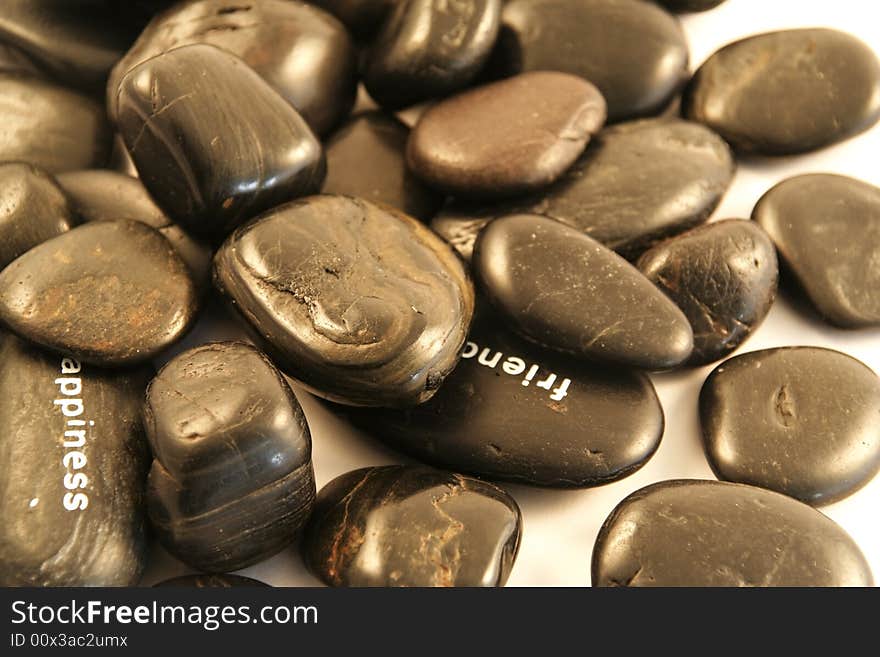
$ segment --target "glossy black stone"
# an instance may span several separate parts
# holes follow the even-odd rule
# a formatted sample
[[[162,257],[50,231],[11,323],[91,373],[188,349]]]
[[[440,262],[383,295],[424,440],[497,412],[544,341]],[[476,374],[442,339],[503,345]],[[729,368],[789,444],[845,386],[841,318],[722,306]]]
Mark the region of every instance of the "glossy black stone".
[[[625,477],[640,468],[656,451],[664,430],[664,414],[650,380],[643,374],[584,363],[541,350],[507,332],[498,322],[485,318],[491,311],[478,314],[462,353],[462,360],[434,397],[425,403],[407,410],[345,408],[344,415],[358,427],[404,453],[433,465],[485,478],[559,488],[596,486]]]
[[[149,474],[148,510],[151,521],[164,547],[187,564],[209,573],[237,570],[272,556],[292,542],[311,511],[315,496],[310,433],[301,408],[285,380],[264,354],[246,344],[233,342],[207,344],[182,353],[166,365],[149,386],[144,414],[146,430],[155,459]]]
[[[348,28],[351,33],[360,38],[370,38],[382,24],[398,0],[308,0],[313,4],[321,7],[335,16]]]
[[[580,357],[616,362],[645,369],[667,369],[681,364],[690,356],[693,346],[693,334],[686,318],[674,303],[622,258],[581,232],[545,217],[534,215],[511,215],[493,221],[481,232],[474,249],[473,268],[475,277],[491,302],[509,320],[511,328],[538,344]]]
[[[429,188],[408,170],[405,160],[405,148],[410,131],[407,126],[391,115],[376,111],[370,111],[356,116],[338,130],[325,144],[327,164],[327,175],[323,188],[324,193],[352,195],[376,203],[389,205],[423,221],[430,219],[442,205],[443,196]]]
[[[107,372],[72,359],[39,351],[5,332],[0,338],[0,418],[7,429],[0,438],[0,586],[130,586],[138,583],[146,562],[144,492],[149,453],[141,425],[140,408],[151,370]]]
[[[139,65],[128,72],[119,86],[118,126],[143,183],[159,205],[176,222],[197,237],[220,240],[242,222],[287,200],[319,190],[325,174],[325,161],[320,144],[297,111],[238,58],[213,46],[193,45],[171,50]]]
[[[627,258],[633,259],[657,241],[684,231],[707,220],[730,185],[736,167],[729,148],[715,133],[697,124],[681,121],[652,120],[619,125],[598,133],[582,156],[559,181],[544,191],[511,201],[479,204],[451,203],[432,222],[432,228],[454,245],[468,259],[476,236],[489,220],[503,215],[524,213],[541,214],[577,228]]]
[[[476,479],[419,466],[386,466],[355,470],[334,479],[321,490],[303,542],[303,552],[307,567],[330,586],[461,587],[481,587],[504,586],[520,546],[521,516],[515,501],[501,489]]]
[[[654,3],[637,0],[512,0],[504,4],[502,24],[491,67],[499,74],[508,75],[535,70],[562,71],[583,77],[597,86],[607,101],[609,121],[616,121],[658,114],[668,103],[687,77],[688,51],[684,35],[676,19]]]
[[[860,361],[836,351],[814,347],[786,347],[748,353],[729,359],[715,369],[705,382],[700,395],[700,411],[705,449],[711,466],[719,478],[769,488],[814,505],[827,504],[846,497],[866,484],[880,470],[880,427],[876,421],[880,411],[880,378]]]
[[[754,208],[753,217],[773,239],[788,277],[786,281],[803,291],[820,315],[836,326],[850,328],[880,325],[880,214],[880,189],[859,180],[831,174],[807,174],[783,181],[767,192]]]
[[[119,85],[128,71],[151,58],[181,46],[199,44],[213,45],[239,57],[297,110],[316,133],[325,134],[349,113],[354,102],[357,80],[355,51],[347,32],[335,18],[314,6],[291,0],[250,0],[246,2],[230,2],[226,0],[196,0],[176,4],[151,22],[128,52],[115,66],[107,85],[108,106],[111,116],[116,116],[116,98]],[[244,103],[245,97],[236,97]]]
[[[111,145],[111,132],[102,106],[91,98],[35,76],[5,73],[0,75],[0,98],[4,99],[0,107],[0,161],[19,161],[31,163],[52,173],[103,166],[108,159]]]
[[[429,400],[456,363],[470,324],[474,305],[473,287],[461,262],[447,245],[418,221],[388,208],[350,197],[326,195],[308,198],[278,208],[236,231],[215,255],[215,284],[233,303],[234,308],[249,323],[281,368],[320,396],[343,403],[373,406],[408,406]]]
[[[448,94],[464,87],[478,74],[489,56],[498,32],[501,0],[462,0],[439,3],[432,0],[399,0],[365,55],[363,82],[370,95],[379,105],[393,110]]]
[[[703,365],[723,358],[739,347],[760,325],[769,311],[775,298],[778,280],[778,266],[775,247],[765,232],[755,222],[740,220],[726,220],[699,227],[657,245],[642,255],[636,264],[641,272],[675,302],[688,318],[694,333],[694,349],[688,363],[692,365]]]
[[[133,220],[84,224],[33,248],[0,272],[0,320],[19,335],[45,347],[97,365],[120,366],[145,361],[155,356],[182,337],[194,320],[197,308],[196,292],[188,270],[169,242],[153,229]]]
[[[560,177],[580,156],[591,138],[603,126],[606,116],[605,102],[598,90],[584,79],[565,73],[543,71],[527,73],[465,91],[429,107],[419,119],[409,138],[407,149],[407,162],[412,170],[433,187],[458,198],[500,198],[520,195],[546,187]]]
[[[199,290],[204,292],[210,285],[211,262],[213,254],[210,248],[194,239],[170,220],[155,203],[138,179],[109,170],[84,170],[58,175],[58,182],[72,204],[76,215],[83,222],[98,221],[127,220],[138,221],[158,230],[172,245],[187,265]]]
[[[849,34],[829,29],[800,29],[768,33],[751,37],[729,44],[715,53],[698,69],[685,94],[682,106],[683,116],[709,125],[739,151],[776,155],[799,153],[818,149],[867,129],[880,118],[880,63],[871,48]]]
[[[245,587],[269,587],[263,582],[250,578],[236,575],[224,574],[206,574],[202,575],[189,575],[172,578],[153,585],[157,587],[198,588],[222,588]]]
[[[661,3],[669,9],[676,12],[700,12],[715,8],[724,2],[724,0],[660,0]]]
[[[869,565],[851,537],[830,519],[808,506],[781,494],[746,485],[712,481],[674,480],[654,484],[633,493],[619,504],[604,523],[593,550],[592,565],[592,586],[625,586],[630,587],[665,586],[771,587],[872,586],[873,580]]]
[[[72,210],[63,192],[53,178],[43,170],[25,163],[0,163],[0,270],[31,248],[68,230],[76,223]]]

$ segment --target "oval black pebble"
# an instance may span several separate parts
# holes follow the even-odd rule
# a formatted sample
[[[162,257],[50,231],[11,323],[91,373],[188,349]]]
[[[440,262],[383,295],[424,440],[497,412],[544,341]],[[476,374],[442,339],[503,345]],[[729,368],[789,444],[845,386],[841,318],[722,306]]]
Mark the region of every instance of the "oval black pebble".
[[[769,488],[814,505],[828,504],[847,496],[865,485],[880,468],[880,378],[860,361],[836,351],[812,347],[786,347],[747,353],[728,360],[717,367],[706,380],[700,395],[700,411],[705,449],[711,466],[719,478]]]
[[[270,586],[261,581],[246,577],[228,574],[202,574],[200,575],[191,575],[181,576],[162,581],[154,585],[154,587],[202,588],[264,587]]]
[[[688,362],[692,365],[703,365],[723,358],[739,347],[760,325],[769,311],[775,298],[778,279],[778,266],[775,247],[765,232],[752,221],[726,220],[699,227],[657,245],[642,255],[637,264],[641,272],[675,302],[688,318],[694,333],[694,350]]]
[[[684,231],[705,221],[719,203],[734,176],[735,166],[729,147],[713,132],[698,124],[682,121],[650,120],[615,126],[600,133],[594,138],[585,153],[559,181],[542,192],[511,201],[478,205],[455,203],[442,210],[432,223],[432,228],[451,241],[465,257],[469,257],[476,234],[490,219],[509,214],[529,213],[545,215],[577,228],[627,258],[634,258],[657,241]]]
[[[396,109],[448,94],[464,87],[479,73],[490,53],[498,32],[501,0],[463,0],[439,3],[432,0],[399,0],[366,54],[363,75],[363,82],[369,94],[380,106]]]
[[[200,291],[206,290],[210,284],[211,263],[213,254],[209,247],[195,240],[170,220],[155,203],[138,179],[111,170],[86,170],[60,174],[57,180],[71,202],[78,218],[84,222],[97,221],[128,220],[138,221],[156,229],[169,241],[189,268]]]
[[[664,430],[664,414],[650,380],[644,374],[578,362],[537,348],[505,331],[497,322],[481,318],[476,320],[462,353],[462,360],[434,397],[424,404],[406,410],[345,408],[344,414],[361,429],[413,457],[439,467],[492,479],[559,488],[596,486],[625,477],[640,468],[656,451]]]
[[[75,218],[64,193],[53,178],[43,170],[25,163],[0,163],[0,270],[31,248],[68,230],[75,224]]]
[[[35,247],[0,272],[0,319],[13,331],[33,342],[95,364],[116,366],[145,361],[157,355],[183,336],[195,318],[197,303],[195,289],[188,270],[171,245],[161,234],[138,221],[87,223]]]
[[[208,573],[236,570],[270,557],[292,542],[311,511],[315,496],[310,433],[300,406],[282,375],[261,352],[243,343],[213,343],[185,351],[167,364],[149,386],[144,414],[147,433],[155,458],[149,475],[148,508],[150,519],[163,545],[183,562]]]
[[[633,493],[617,506],[602,526],[593,551],[592,580],[594,586],[661,586],[769,587],[872,586],[873,578],[868,564],[855,542],[834,522],[814,509],[781,494],[746,485],[696,480],[674,480],[654,484]]]
[[[753,217],[773,239],[786,271],[823,317],[833,324],[845,328],[880,325],[880,189],[859,180],[831,174],[807,174],[783,181],[766,193],[754,208]]]
[[[502,25],[491,67],[504,76],[534,70],[564,71],[585,78],[597,86],[607,101],[609,122],[657,114],[664,108],[687,77],[688,49],[681,27],[675,18],[653,3],[633,0],[513,0],[506,3],[502,12]]]
[[[869,47],[851,35],[830,29],[797,29],[757,35],[729,44],[712,55],[697,71],[685,94],[681,111],[686,117],[706,124],[718,132],[737,150],[772,155],[794,154],[818,149],[867,129],[880,118],[880,62]]]
[[[91,98],[37,77],[14,74],[0,74],[0,98],[4,99],[0,107],[0,161],[19,161],[31,163],[52,173],[103,166],[109,158],[111,143],[111,132],[102,106]]]
[[[434,215],[443,203],[443,196],[427,187],[407,169],[405,158],[406,143],[410,132],[409,128],[393,116],[377,111],[371,111],[357,115],[344,125],[325,142],[327,173],[322,192],[355,196],[372,202],[389,205],[423,221],[428,220]]]
[[[145,187],[171,218],[197,237],[220,240],[242,222],[289,199],[319,191],[327,169],[320,144],[296,110],[238,58],[213,46],[193,45],[175,49],[144,62],[127,73],[119,87],[118,127]]]
[[[128,52],[114,67],[107,85],[107,100],[111,116],[116,116],[116,92],[126,73],[146,60],[181,46],[200,44],[212,45],[239,57],[294,107],[317,134],[325,134],[349,113],[354,102],[357,82],[355,50],[346,31],[334,17],[306,3],[287,0],[249,0],[245,3],[226,0],[197,0],[177,4],[154,18]],[[237,93],[233,98],[246,104],[246,97]]]
[[[501,489],[476,479],[419,466],[386,466],[356,470],[336,478],[321,490],[303,542],[303,552],[307,567],[330,586],[481,587],[504,586],[520,546],[521,516],[515,501]]]
[[[660,0],[661,3],[669,9],[676,12],[700,12],[715,8],[724,2],[724,0]]]
[[[407,149],[407,161],[412,170],[433,187],[458,198],[489,198],[514,196],[546,187],[562,175],[580,156],[590,139],[604,124],[606,113],[605,101],[594,86],[581,78],[563,73],[545,71],[527,73],[460,93],[429,108],[419,119],[409,138]]]
[[[110,372],[84,365],[71,358],[47,354],[10,335],[1,334],[0,343],[0,420],[7,429],[0,438],[0,586],[130,586],[138,583],[146,561],[144,490],[149,454],[141,423],[141,403],[151,370]]]
[[[690,356],[693,346],[693,334],[686,318],[674,303],[622,258],[579,231],[547,218],[534,215],[511,215],[491,222],[481,233],[474,249],[473,266],[475,277],[495,307],[507,317],[512,328],[536,343],[581,357],[617,362],[646,369],[666,369],[679,365]]]
[[[462,263],[442,240],[419,222],[396,211],[349,197],[325,195],[301,200],[273,210],[235,232],[215,255],[215,283],[260,337],[282,369],[322,397],[348,404],[375,406],[408,406],[429,400],[456,363],[473,315],[474,291]]]

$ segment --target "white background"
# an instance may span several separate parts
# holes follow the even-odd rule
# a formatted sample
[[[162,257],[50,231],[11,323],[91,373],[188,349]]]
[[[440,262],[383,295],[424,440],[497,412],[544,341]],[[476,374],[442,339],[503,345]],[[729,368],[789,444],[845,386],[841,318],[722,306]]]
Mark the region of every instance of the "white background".
[[[503,485],[518,501],[525,519],[522,546],[508,586],[588,586],[592,545],[602,522],[616,504],[633,491],[651,483],[671,478],[713,478],[701,449],[696,403],[701,385],[712,366],[697,370],[653,376],[667,418],[666,431],[658,452],[642,470],[620,482],[594,489],[563,491]],[[854,33],[880,53],[880,9],[874,0],[729,0],[713,11],[683,17],[682,22],[690,44],[693,69],[719,47],[745,35],[776,29],[825,26]],[[748,218],[756,201],[767,189],[784,178],[807,172],[833,172],[853,176],[880,186],[880,125],[871,131],[839,145],[811,155],[741,163],[733,185],[713,218]],[[845,331],[826,326],[808,310],[791,304],[784,290],[761,328],[740,352],[786,345],[819,345],[847,352],[880,372],[880,329]],[[408,461],[345,426],[307,394],[297,391],[312,429],[318,489],[334,477],[357,467]],[[849,498],[821,509],[853,536],[870,563],[876,578],[880,580],[880,476]],[[241,572],[277,586],[313,586],[321,583],[306,571],[296,550],[292,547],[271,559]],[[241,337],[234,325],[208,318],[175,352],[208,339]],[[165,578],[191,571],[156,547],[144,583],[151,584]]]

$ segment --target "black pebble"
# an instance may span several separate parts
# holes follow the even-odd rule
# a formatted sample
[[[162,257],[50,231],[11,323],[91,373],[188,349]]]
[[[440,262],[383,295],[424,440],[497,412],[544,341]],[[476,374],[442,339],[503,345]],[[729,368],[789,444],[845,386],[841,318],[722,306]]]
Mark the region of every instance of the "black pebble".
[[[138,583],[147,558],[145,535],[144,493],[149,454],[141,423],[141,403],[152,370],[107,372],[69,358],[45,353],[8,334],[0,334],[0,420],[7,429],[0,436],[0,586],[130,586]]]
[[[170,218],[199,238],[219,240],[242,222],[284,201],[319,190],[325,174],[325,162],[321,146],[299,113],[240,59],[213,46],[191,45],[169,51],[143,63],[128,72],[119,86],[118,126],[145,187]]]
[[[356,470],[336,478],[321,490],[303,542],[303,552],[307,567],[330,586],[467,587],[504,586],[518,552],[521,533],[521,514],[514,500],[502,490],[480,480],[418,466],[386,466]]]
[[[828,504],[848,496],[868,482],[880,468],[880,378],[862,363],[840,352],[814,347],[786,347],[747,353],[728,360],[717,367],[707,379],[700,394],[700,414],[705,448],[710,464],[719,478],[769,488],[814,505]]]
[[[851,537],[830,519],[808,506],[778,493],[740,484],[694,480],[672,480],[651,485],[635,492],[618,504],[601,528],[592,555],[592,586],[663,587],[781,587],[872,586],[873,580],[869,565]]]
[[[270,586],[263,582],[250,578],[236,575],[224,574],[203,574],[201,575],[191,575],[181,576],[162,581],[154,585],[154,587],[200,588],[266,587]]]
[[[474,291],[463,265],[449,246],[418,221],[387,207],[380,207],[353,197],[322,195],[281,206],[236,231],[215,255],[215,285],[226,295],[282,368],[321,397],[348,404],[397,407],[421,403],[432,396],[456,363],[473,315]]]
[[[282,375],[261,352],[243,343],[212,343],[182,353],[166,365],[149,386],[145,410],[145,426],[155,459],[149,475],[148,502],[149,517],[163,545],[183,562],[206,572],[234,571],[270,557],[291,543],[310,513],[315,495],[310,433],[300,406]]]
[[[775,248],[767,234],[754,222],[741,220],[726,220],[699,227],[657,245],[642,255],[637,264],[639,269],[682,309],[691,324],[694,334],[694,350],[688,363],[692,365],[703,365],[723,358],[739,347],[760,325],[769,311],[775,298],[778,279],[778,266]]]

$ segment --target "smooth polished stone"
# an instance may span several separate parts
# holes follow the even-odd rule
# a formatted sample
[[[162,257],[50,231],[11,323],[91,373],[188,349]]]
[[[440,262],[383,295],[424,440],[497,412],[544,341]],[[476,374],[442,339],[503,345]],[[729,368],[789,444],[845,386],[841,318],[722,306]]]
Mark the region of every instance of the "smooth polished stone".
[[[77,216],[84,222],[97,221],[129,220],[138,221],[156,229],[169,241],[187,265],[199,290],[203,292],[210,287],[211,266],[213,254],[210,248],[194,239],[170,220],[155,203],[138,179],[109,170],[84,170],[58,175],[58,182],[70,200]]]
[[[250,0],[246,2],[230,2],[226,0],[196,0],[177,4],[153,19],[128,52],[115,66],[107,85],[108,106],[111,116],[116,116],[116,99],[119,86],[129,70],[151,58],[181,46],[200,44],[213,45],[239,57],[297,110],[316,133],[325,135],[348,114],[354,102],[357,83],[356,54],[348,33],[333,16],[309,4],[288,0]],[[246,94],[236,91],[234,98],[246,103]]]
[[[693,346],[693,334],[687,319],[673,302],[624,259],[581,232],[550,219],[535,215],[511,215],[493,221],[480,234],[475,246],[472,265],[475,277],[491,302],[510,321],[510,327],[537,344],[579,357],[609,361],[651,370],[668,369],[681,364],[690,356]]]
[[[175,577],[155,584],[154,587],[200,588],[222,588],[245,587],[269,587],[264,582],[250,578],[236,575],[224,574],[200,574]]]
[[[710,10],[722,4],[725,0],[659,0],[669,10],[677,12],[700,12]]]
[[[146,431],[154,456],[148,482],[148,514],[159,538],[168,551],[187,564],[205,572],[234,571],[270,557],[291,543],[308,517],[315,499],[310,433],[302,409],[282,375],[265,355],[243,342],[210,343],[182,353],[167,364],[149,386],[144,414]]]
[[[498,35],[501,0],[457,0],[453,2],[436,2],[432,0],[399,0],[366,53],[362,79],[369,94],[382,108],[397,109],[430,99],[447,95],[468,85],[484,66]]]
[[[715,130],[737,150],[772,155],[794,154],[815,150],[861,132],[874,124],[880,117],[880,61],[868,46],[849,34],[829,29],[797,29],[757,35],[729,44],[715,53],[699,68],[687,89],[682,107],[685,117],[704,123]]]
[[[778,265],[775,247],[765,232],[755,222],[744,220],[726,220],[699,227],[657,245],[642,255],[636,264],[640,271],[678,305],[688,319],[694,332],[694,349],[688,363],[692,365],[704,365],[724,358],[746,341],[764,320],[775,299],[778,280]]]
[[[819,313],[830,323],[845,328],[880,325],[880,221],[880,189],[859,180],[831,174],[807,174],[785,180],[768,191],[756,205],[752,216],[772,238],[791,282],[804,293]]]
[[[156,356],[183,336],[195,318],[197,306],[196,292],[188,270],[171,245],[161,234],[139,222],[116,221],[83,224],[33,248],[4,269],[0,275],[0,320],[19,335],[45,347],[97,365],[120,366],[145,361]]]
[[[658,114],[670,101],[688,76],[688,49],[681,27],[675,18],[653,3],[634,0],[513,0],[503,5],[502,26],[490,68],[506,76],[536,70],[562,71],[580,76],[597,86],[607,101],[609,121],[618,121]]]
[[[430,464],[484,478],[541,486],[564,488],[596,486],[623,478],[641,468],[658,448],[664,430],[664,415],[653,386],[645,374],[575,362],[565,356],[543,351],[509,333],[498,322],[485,317],[492,311],[485,308],[475,321],[462,353],[462,360],[434,397],[422,405],[403,410],[336,407],[357,427],[403,453]]]
[[[473,314],[474,291],[463,265],[450,247],[419,222],[396,211],[350,197],[322,195],[281,206],[236,231],[215,255],[215,285],[224,293],[284,371],[323,398],[348,404],[393,407],[414,405],[428,400],[457,363]]]
[[[814,509],[779,493],[745,485],[713,481],[673,480],[650,485],[631,494],[614,509],[602,527],[593,550],[592,565],[593,586],[788,587],[872,586],[873,578],[867,561],[851,537],[833,521]]]
[[[147,61],[128,72],[119,86],[118,127],[145,187],[168,216],[198,238],[220,240],[240,224],[263,211],[296,197],[319,191],[327,168],[321,146],[298,112],[238,58],[213,46],[193,45],[172,50]]]
[[[407,147],[407,160],[411,169],[431,186],[452,196],[470,198],[496,198],[513,196],[544,188],[559,178],[580,156],[592,136],[603,126],[606,116],[605,101],[597,89],[584,79],[569,74],[554,72],[530,72],[460,93],[429,108],[421,117],[410,135]]]
[[[111,135],[103,107],[92,99],[38,77],[15,74],[0,74],[0,98],[4,99],[0,107],[0,161],[21,161],[31,163],[52,173],[103,166],[109,158]]]
[[[152,370],[103,371],[70,358],[44,353],[7,333],[0,335],[0,420],[7,429],[0,438],[0,586],[130,586],[138,583],[148,557],[145,536],[144,483],[150,456],[140,420],[141,403]]]
[[[840,352],[816,347],[785,347],[748,353],[728,360],[716,368],[707,379],[700,394],[700,411],[705,449],[711,466],[719,478],[769,488],[814,505],[823,505],[842,499],[865,485],[880,470],[880,378],[860,361]]]
[[[389,205],[423,221],[428,220],[434,215],[443,203],[443,196],[427,187],[407,169],[405,158],[406,143],[410,132],[409,128],[394,117],[383,112],[373,111],[357,115],[339,129],[325,144],[327,164],[327,174],[323,188],[323,193],[351,195],[376,203]]]
[[[303,542],[303,555],[310,570],[330,586],[443,587],[483,587],[504,586],[518,552],[522,528],[521,514],[515,501],[501,489],[476,479],[420,466],[385,466],[355,470],[334,479],[321,490]]]
[[[310,0],[311,4],[316,5],[331,13],[343,23],[353,35],[362,38],[370,38],[379,29],[398,0]]]
[[[557,183],[538,193],[510,201],[490,203],[453,203],[444,208],[432,222],[432,228],[451,241],[464,257],[469,257],[476,235],[489,220],[500,216],[523,213],[544,215],[576,228],[629,259],[633,259],[658,241],[682,232],[707,220],[729,187],[735,171],[735,164],[729,148],[717,135],[704,127],[691,122],[652,120],[624,124],[607,129],[596,136],[584,154]]]
[[[71,207],[55,180],[43,170],[25,163],[2,163],[0,167],[0,270],[31,248],[68,230],[76,223]]]

